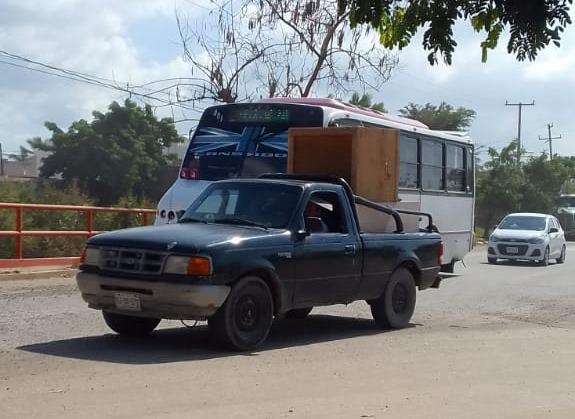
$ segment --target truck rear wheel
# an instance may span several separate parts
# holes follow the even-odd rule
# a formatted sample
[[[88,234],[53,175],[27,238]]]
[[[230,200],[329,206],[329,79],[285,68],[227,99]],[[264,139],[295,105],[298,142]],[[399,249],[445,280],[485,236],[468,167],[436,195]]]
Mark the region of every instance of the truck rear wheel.
[[[149,335],[157,326],[160,322],[161,319],[131,316],[119,314],[103,311],[102,314],[107,325],[115,332],[123,336],[143,337]]]
[[[215,315],[208,319],[208,326],[213,336],[223,344],[231,349],[241,351],[252,349],[262,344],[268,336],[273,320],[273,299],[269,288],[263,280],[257,277],[250,276],[242,279],[234,285],[224,305],[217,311]]]
[[[394,271],[381,296],[377,299],[370,302],[372,315],[377,325],[382,328],[390,328],[397,329],[402,328],[408,325],[414,311],[416,302],[416,288],[413,276],[408,269],[401,267]]]

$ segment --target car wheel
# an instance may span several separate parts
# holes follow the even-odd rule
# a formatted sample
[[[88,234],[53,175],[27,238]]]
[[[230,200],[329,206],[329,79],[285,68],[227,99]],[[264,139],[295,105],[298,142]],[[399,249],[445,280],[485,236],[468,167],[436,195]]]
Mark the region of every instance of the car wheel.
[[[140,317],[119,314],[103,311],[102,313],[105,321],[108,327],[120,335],[124,336],[141,337],[149,335],[157,326],[160,322],[161,319]]]
[[[408,269],[401,267],[394,271],[385,287],[384,291],[378,299],[370,301],[372,315],[377,325],[382,328],[391,328],[398,329],[407,326],[414,312],[416,301],[416,288],[413,276]]]
[[[308,307],[310,308],[306,308],[296,309],[290,310],[285,313],[285,318],[288,319],[303,319],[307,317],[313,309],[313,307]]]
[[[566,254],[566,247],[567,246],[563,245],[561,253],[559,258],[556,259],[556,261],[559,265],[560,264],[564,263]]]
[[[220,342],[231,349],[239,351],[250,350],[262,344],[268,336],[273,320],[273,299],[269,288],[263,280],[257,277],[250,276],[242,279],[234,285],[224,305],[217,311],[215,315],[208,319],[208,327],[213,336]]]
[[[549,262],[549,259],[550,251],[548,247],[545,250],[543,258],[540,262],[540,265],[543,266],[548,266]]]
[[[497,258],[489,257],[488,258],[488,263],[491,264],[497,264]]]

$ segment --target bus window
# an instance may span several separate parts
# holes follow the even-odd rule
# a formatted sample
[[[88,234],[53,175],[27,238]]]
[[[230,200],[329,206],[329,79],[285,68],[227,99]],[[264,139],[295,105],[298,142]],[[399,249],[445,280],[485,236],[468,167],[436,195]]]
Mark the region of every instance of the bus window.
[[[443,146],[441,142],[426,140],[422,140],[421,145],[422,155],[421,159],[422,175],[422,189],[427,190],[444,190],[443,152]]]
[[[399,177],[399,187],[406,188],[418,188],[418,144],[417,139],[403,136],[400,136],[400,154]]]
[[[466,193],[474,193],[474,172],[475,160],[473,147],[468,147],[466,155],[466,169],[467,173],[466,180]]]
[[[447,174],[446,178],[448,191],[465,192],[466,188],[464,152],[464,148],[459,146],[451,145],[446,145],[446,170]]]

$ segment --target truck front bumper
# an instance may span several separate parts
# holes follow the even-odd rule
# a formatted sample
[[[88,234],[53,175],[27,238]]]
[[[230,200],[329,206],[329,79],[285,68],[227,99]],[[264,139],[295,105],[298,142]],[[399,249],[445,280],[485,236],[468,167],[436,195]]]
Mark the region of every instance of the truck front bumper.
[[[88,304],[90,308],[134,316],[184,320],[200,320],[212,316],[225,301],[230,291],[230,287],[223,285],[197,285],[182,283],[144,281],[103,276],[93,273],[79,272],[76,277],[77,283],[83,298]],[[117,295],[127,295],[133,296],[139,303],[137,307],[127,310],[117,306]]]

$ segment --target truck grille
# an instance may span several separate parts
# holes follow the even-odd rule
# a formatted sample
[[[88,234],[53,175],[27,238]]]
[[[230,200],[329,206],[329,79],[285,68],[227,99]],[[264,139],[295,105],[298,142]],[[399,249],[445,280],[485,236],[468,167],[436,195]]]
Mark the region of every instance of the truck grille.
[[[100,252],[100,259],[99,264],[101,269],[107,271],[113,271],[133,273],[160,274],[162,266],[167,254],[159,252],[155,252],[146,250],[114,248],[102,248]]]
[[[527,251],[528,247],[527,245],[510,245],[512,246],[500,244],[498,246],[499,253],[503,255],[516,256],[521,256],[525,255],[526,251]],[[508,253],[507,250],[508,247],[515,247],[518,249],[517,253]]]

